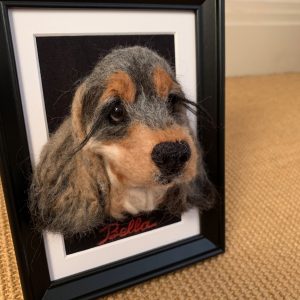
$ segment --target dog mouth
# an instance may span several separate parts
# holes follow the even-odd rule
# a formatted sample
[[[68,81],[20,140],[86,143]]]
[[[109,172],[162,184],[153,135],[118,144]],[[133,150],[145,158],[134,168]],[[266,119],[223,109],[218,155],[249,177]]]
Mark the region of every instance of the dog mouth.
[[[160,184],[162,185],[166,185],[176,181],[178,181],[182,174],[180,173],[182,172],[175,172],[177,173],[167,174],[157,174],[155,177],[155,181]]]

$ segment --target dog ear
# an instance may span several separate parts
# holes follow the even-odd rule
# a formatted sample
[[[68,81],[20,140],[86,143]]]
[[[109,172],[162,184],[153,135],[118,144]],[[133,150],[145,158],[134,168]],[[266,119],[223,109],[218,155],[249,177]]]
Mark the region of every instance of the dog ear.
[[[54,134],[50,138],[47,144],[45,145],[41,154],[39,162],[34,171],[32,183],[30,191],[30,198],[29,207],[36,226],[40,230],[45,229],[70,236],[77,233],[81,234],[91,230],[103,221],[105,213],[105,205],[108,194],[108,188],[109,186],[103,162],[99,156],[84,147],[78,151],[73,152],[78,146],[79,141],[84,138],[85,132],[83,127],[82,116],[84,85],[81,85],[77,90],[74,97],[71,116],[67,118]]]
[[[71,112],[71,118],[74,138],[79,141],[83,141],[86,135],[86,130],[84,129],[83,118],[83,111],[84,99],[85,87],[85,83],[83,82],[77,89],[74,96],[72,103]]]

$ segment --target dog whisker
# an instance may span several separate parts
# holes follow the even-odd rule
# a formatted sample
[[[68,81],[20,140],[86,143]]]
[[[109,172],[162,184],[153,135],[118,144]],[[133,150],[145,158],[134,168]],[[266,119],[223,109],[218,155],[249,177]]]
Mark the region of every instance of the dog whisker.
[[[192,113],[196,116],[200,116],[201,118],[201,120],[207,121],[207,123],[214,127],[214,122],[212,117],[200,104],[207,100],[211,98],[211,96],[210,96],[208,97],[207,97],[199,103],[199,104],[185,98],[180,99],[182,105]],[[192,106],[196,108],[196,110],[191,107]]]
[[[89,132],[86,136],[80,143],[73,151],[71,154],[71,156],[75,155],[78,152],[87,144],[90,139],[95,133],[98,127],[101,120],[99,117],[93,125]]]

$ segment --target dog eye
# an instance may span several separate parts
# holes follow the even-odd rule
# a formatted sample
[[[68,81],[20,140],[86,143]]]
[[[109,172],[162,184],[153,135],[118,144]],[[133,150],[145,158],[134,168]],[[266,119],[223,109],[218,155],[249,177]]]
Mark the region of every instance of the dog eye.
[[[115,105],[112,108],[110,112],[109,117],[112,123],[116,124],[121,122],[125,120],[126,114],[125,108],[124,107],[121,102],[122,101],[117,101]]]

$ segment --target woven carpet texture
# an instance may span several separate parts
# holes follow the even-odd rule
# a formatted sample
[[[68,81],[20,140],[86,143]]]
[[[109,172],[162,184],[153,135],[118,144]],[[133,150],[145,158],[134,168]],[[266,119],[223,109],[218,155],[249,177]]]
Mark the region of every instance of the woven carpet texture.
[[[300,190],[299,186],[300,174],[300,74],[279,74],[277,75],[231,78],[226,81],[226,238],[227,245],[226,253],[218,256],[110,295],[104,299],[163,299],[300,299]],[[22,299],[22,295],[3,195],[0,194],[0,299]]]

